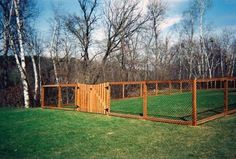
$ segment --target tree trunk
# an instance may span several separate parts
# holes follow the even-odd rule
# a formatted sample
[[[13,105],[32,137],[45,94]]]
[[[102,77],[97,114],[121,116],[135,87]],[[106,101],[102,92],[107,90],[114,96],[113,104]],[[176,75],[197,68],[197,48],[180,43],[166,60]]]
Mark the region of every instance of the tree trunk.
[[[36,106],[38,94],[38,74],[36,64],[34,58],[33,54],[32,56],[31,54],[32,65],[33,65],[34,79],[35,80],[34,83],[34,101],[35,103],[34,102],[35,106]]]
[[[5,29],[3,33],[4,44],[3,49],[3,84],[4,88],[7,88],[8,84],[8,58],[9,42],[9,35],[8,37],[7,34],[10,35],[9,34],[9,32],[7,33],[7,29],[6,31],[7,28],[3,28]]]
[[[55,57],[53,55],[53,47],[55,39],[56,29],[56,23],[53,29],[53,32],[52,39],[50,47],[50,53],[53,64],[55,78],[57,85],[59,82],[57,70],[56,62],[55,61]]]
[[[39,83],[38,81],[39,85],[39,93],[41,94],[42,78],[41,73],[41,58],[39,54],[38,57],[38,69]]]
[[[224,77],[224,70],[223,59],[222,50],[221,53],[221,59],[219,60],[221,60],[220,64],[221,68],[221,77]]]
[[[231,77],[233,77],[235,65],[235,56],[233,54],[232,66],[231,73]]]
[[[20,57],[21,63],[19,63],[19,59],[17,64],[20,71],[21,79],[23,86],[24,103],[24,107],[27,108],[29,108],[30,103],[29,98],[29,89],[27,81],[26,72],[25,55],[23,45],[21,29],[20,19],[19,16],[17,0],[14,0],[14,4],[16,17],[17,27],[18,40],[20,49]],[[16,56],[16,51],[15,53],[15,57],[17,57],[16,59],[18,59],[17,54]]]
[[[58,76],[56,63],[54,58],[52,56],[52,59],[54,71],[56,83],[59,84],[59,80]]]

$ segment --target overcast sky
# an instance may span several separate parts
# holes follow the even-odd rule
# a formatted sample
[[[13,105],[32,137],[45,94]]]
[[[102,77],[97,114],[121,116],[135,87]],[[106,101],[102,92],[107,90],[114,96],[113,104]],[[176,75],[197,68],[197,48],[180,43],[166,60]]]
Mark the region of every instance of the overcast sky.
[[[236,0],[213,0],[213,5],[208,12],[206,17],[207,21],[206,22],[213,25],[213,29],[218,30],[228,27],[236,29]],[[38,6],[41,12],[37,21],[35,25],[41,33],[42,34],[48,34],[49,28],[49,22],[53,15],[52,9],[52,5],[59,5],[62,12],[69,13],[78,13],[78,5],[77,0],[38,0]],[[170,29],[173,25],[178,23],[181,21],[182,17],[182,12],[186,9],[188,5],[190,0],[165,0],[168,5],[167,14],[165,21],[161,25],[162,30],[165,31]],[[141,4],[142,2],[143,9],[145,9],[145,5],[147,4],[148,0],[140,0]]]

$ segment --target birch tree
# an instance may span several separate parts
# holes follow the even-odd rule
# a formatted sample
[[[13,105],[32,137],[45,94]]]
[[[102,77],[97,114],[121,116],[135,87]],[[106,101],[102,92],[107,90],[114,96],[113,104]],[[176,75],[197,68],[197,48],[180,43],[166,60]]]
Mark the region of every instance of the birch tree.
[[[29,97],[29,88],[27,80],[26,68],[25,57],[25,52],[23,42],[23,35],[22,31],[23,29],[21,28],[22,26],[20,19],[19,6],[20,1],[18,0],[13,0],[14,4],[14,8],[16,21],[17,26],[16,28],[17,34],[17,38],[19,45],[19,52],[20,62],[17,56],[17,54],[15,51],[15,55],[17,63],[20,73],[22,83],[23,87],[24,102],[24,106],[25,108],[29,108],[30,104]]]
[[[49,50],[51,59],[53,64],[55,78],[56,84],[59,84],[58,70],[56,62],[56,56],[58,53],[58,44],[57,42],[59,38],[60,30],[60,21],[58,19],[54,19],[53,25],[52,28],[52,32],[50,44]]]
[[[200,76],[204,77],[203,78],[207,76],[207,70],[210,78],[212,78],[212,71],[210,67],[209,58],[206,51],[204,40],[204,16],[205,16],[207,11],[211,5],[211,0],[195,0],[194,2],[195,10],[196,8],[196,13],[198,17],[199,23],[199,50],[201,62],[199,66],[199,70]]]
[[[184,18],[181,24],[183,29],[179,31],[183,33],[183,37],[186,39],[182,41],[180,41],[180,51],[184,52],[183,53],[184,58],[187,62],[188,66],[185,66],[189,73],[188,78],[190,79],[197,76],[194,74],[194,70],[193,70],[195,66],[194,65],[196,64],[194,60],[195,56],[195,40],[194,42],[195,32],[196,18],[197,18],[193,8],[191,5],[190,8],[182,14]],[[200,68],[201,67],[197,68],[200,69]]]
[[[221,75],[224,76],[233,76],[235,65],[235,60],[236,56],[234,51],[235,44],[234,42],[235,38],[233,30],[228,29],[224,29],[222,32],[221,43],[221,47],[222,49],[220,53],[221,57]]]
[[[34,78],[34,92],[33,90],[34,94],[33,96],[34,102],[35,107],[38,100],[39,83],[39,76],[38,69],[36,64],[36,60],[35,59],[36,55],[39,55],[38,50],[39,52],[39,48],[37,40],[38,42],[38,40],[36,36],[32,31],[30,31],[28,41],[28,54],[30,57],[32,62]]]

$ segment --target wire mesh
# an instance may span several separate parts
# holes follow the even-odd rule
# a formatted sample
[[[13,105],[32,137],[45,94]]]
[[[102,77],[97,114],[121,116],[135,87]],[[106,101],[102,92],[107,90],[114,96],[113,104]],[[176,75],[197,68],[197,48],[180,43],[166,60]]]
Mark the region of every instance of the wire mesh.
[[[170,94],[170,89],[168,81],[167,83],[158,83],[158,93],[159,95],[163,95]]]
[[[147,93],[149,96],[156,95],[158,94],[158,90],[157,92],[158,88],[158,83],[147,83]]]
[[[58,103],[58,87],[45,87],[44,90],[44,102],[45,106],[57,107]]]
[[[111,99],[122,99],[123,97],[122,93],[123,87],[123,85],[110,85],[111,95]]]
[[[221,82],[224,82],[219,80],[217,81],[209,81],[205,80],[207,81],[198,81],[197,84],[197,116],[198,120],[199,120],[224,112],[224,83]]]
[[[110,112],[113,113],[129,114],[134,115],[142,115],[142,101],[143,103],[142,94],[142,88],[141,83],[139,84],[125,84],[115,85],[111,85],[111,103]]]
[[[219,80],[217,81],[215,81],[215,89],[223,89],[224,87],[224,82]]]
[[[141,85],[139,84],[128,84],[124,86],[124,96],[125,98],[129,98],[140,97],[141,95],[141,90],[140,92]]]
[[[170,92],[171,94],[182,93],[183,91],[182,87],[180,82],[171,82],[170,85]]]
[[[236,109],[236,80],[229,80],[228,83],[228,89],[229,87],[228,92],[228,110],[230,111]]]
[[[176,123],[185,122],[182,124],[194,124],[196,117],[200,124],[220,116],[227,111],[236,110],[236,78],[219,78],[217,79],[213,79],[195,80],[163,81],[132,82],[117,82],[110,83],[110,112],[116,115],[125,114],[126,117],[133,115],[138,116],[142,116],[146,119],[151,120],[164,121],[172,123]],[[56,85],[48,85],[44,87],[44,105],[47,106],[54,107],[75,108],[77,96],[75,89],[76,85],[60,85],[60,87]],[[196,116],[194,112],[195,109],[194,104],[195,98],[196,100]],[[196,98],[195,97],[195,81],[196,83]],[[94,102],[98,102],[95,99]]]
[[[61,87],[62,103],[62,107],[71,108],[77,107],[75,105],[75,87]]]
[[[153,117],[169,119],[176,120],[184,121],[188,121],[192,120],[192,98],[191,85],[191,81],[178,81],[180,82],[166,81],[168,82],[164,82],[158,83],[158,92],[157,96],[149,96],[148,99],[148,106],[147,108],[148,112],[148,116]]]

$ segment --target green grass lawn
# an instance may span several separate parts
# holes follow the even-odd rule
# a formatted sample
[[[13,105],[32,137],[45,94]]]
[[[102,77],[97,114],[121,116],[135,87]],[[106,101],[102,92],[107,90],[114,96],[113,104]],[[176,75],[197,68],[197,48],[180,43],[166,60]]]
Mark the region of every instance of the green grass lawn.
[[[150,116],[175,119],[191,120],[192,106],[192,95],[189,91],[184,93],[178,93],[170,95],[166,95],[150,96],[148,98],[148,115]],[[208,90],[210,91],[202,90],[197,90],[197,103],[198,119],[200,119],[223,112],[224,108],[224,92],[217,90]],[[116,100],[112,100],[111,105],[111,112],[123,113],[127,114],[142,115],[142,98],[134,98],[132,99]],[[236,92],[232,90],[229,93],[229,102],[230,108],[236,108]]]
[[[119,118],[102,115],[75,112],[71,111],[50,110],[32,109],[25,110],[23,109],[18,109],[0,108],[0,158],[91,158],[180,158],[236,158],[236,115],[233,115],[213,121],[197,127],[160,123],[141,120]]]

